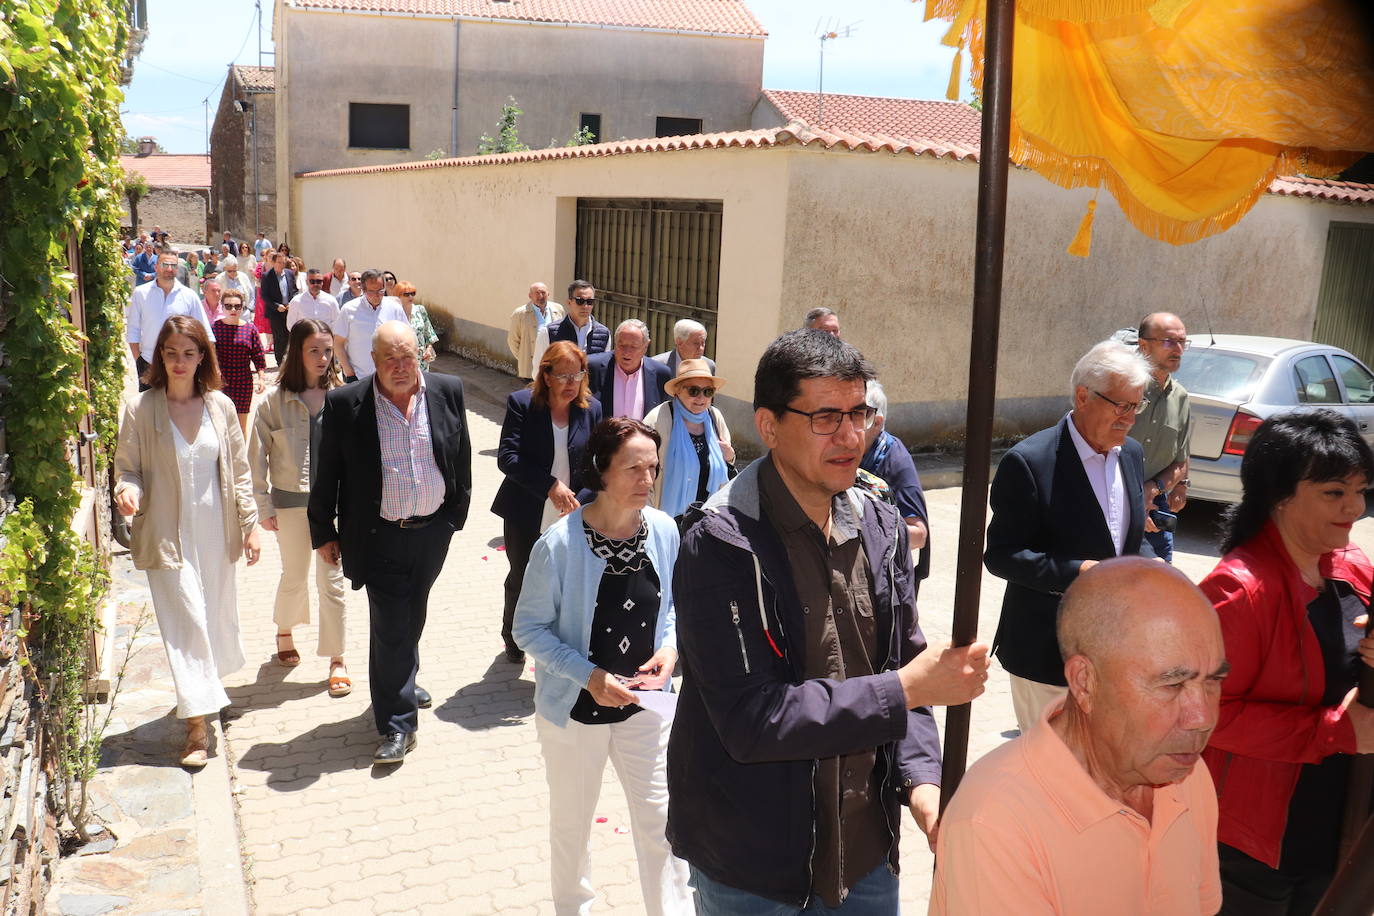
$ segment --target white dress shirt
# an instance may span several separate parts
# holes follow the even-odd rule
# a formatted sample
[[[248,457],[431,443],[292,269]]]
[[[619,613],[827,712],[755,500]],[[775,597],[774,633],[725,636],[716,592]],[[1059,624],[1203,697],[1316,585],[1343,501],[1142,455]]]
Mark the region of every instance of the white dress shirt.
[[[136,287],[126,312],[126,342],[140,344],[140,356],[147,359],[167,318],[176,315],[186,315],[201,321],[213,343],[214,339],[210,319],[200,298],[185,285],[175,281],[170,292],[165,293],[154,279]]]
[[[336,297],[348,288],[347,272],[343,278],[340,278],[331,273],[325,277],[327,286],[327,292],[331,295]]]
[[[371,353],[372,337],[375,330],[381,323],[393,320],[409,323],[399,299],[384,296],[381,303],[375,310],[363,295],[348,302],[341,310],[333,332],[346,340],[346,354],[356,377],[361,378],[375,373],[375,365]]]
[[[544,353],[550,345],[549,330],[553,322],[547,320],[538,329],[535,341],[532,362],[532,366],[537,369],[541,362]],[[577,346],[585,353],[587,349],[587,341],[592,322],[590,317],[586,324],[580,327],[574,325],[577,337]],[[566,320],[572,320],[565,316]]]
[[[1081,436],[1070,414],[1067,426],[1075,447],[1102,513],[1113,542],[1115,553],[1120,556],[1124,546],[1129,518],[1124,481],[1120,464],[1121,445],[1111,448],[1104,454],[1098,452]]]
[[[318,296],[311,295],[308,289],[299,293],[289,302],[286,321],[288,329],[303,318],[312,318],[322,320],[335,332],[340,312],[339,305],[333,296],[322,291]]]

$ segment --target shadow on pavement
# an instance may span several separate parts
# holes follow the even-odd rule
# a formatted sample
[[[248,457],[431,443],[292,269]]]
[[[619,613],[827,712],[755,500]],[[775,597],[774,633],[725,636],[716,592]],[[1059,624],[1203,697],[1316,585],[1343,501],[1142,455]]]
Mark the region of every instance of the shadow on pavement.
[[[225,688],[232,704],[225,712],[229,720],[237,719],[249,710],[275,708],[289,702],[326,693],[328,688],[326,660],[303,655],[302,666],[309,664],[313,661],[319,665],[320,677],[316,682],[289,682],[284,680],[288,670],[274,659],[262,663],[251,684]]]
[[[268,773],[267,785],[275,791],[294,792],[309,788],[326,773],[371,768],[376,739],[370,706],[351,718],[319,725],[308,731],[278,743],[264,742],[252,746],[237,759],[237,767]],[[364,736],[366,740],[359,742],[358,735]]]
[[[522,721],[534,713],[534,684],[520,677],[526,663],[514,664],[507,661],[503,654],[498,654],[493,660],[479,681],[464,686],[434,710],[436,718],[442,721],[456,724],[470,732],[526,724]]]
[[[164,715],[145,722],[125,732],[107,735],[102,742],[99,761],[100,768],[135,765],[143,766],[181,768],[179,758],[187,733],[185,722],[177,717],[174,708]],[[219,753],[221,743],[212,729],[211,754]]]
[[[1179,516],[1179,526],[1175,534],[1175,550],[1206,556],[1220,557],[1218,550],[1219,528],[1223,511],[1227,507],[1222,504],[1193,500],[1186,505]]]

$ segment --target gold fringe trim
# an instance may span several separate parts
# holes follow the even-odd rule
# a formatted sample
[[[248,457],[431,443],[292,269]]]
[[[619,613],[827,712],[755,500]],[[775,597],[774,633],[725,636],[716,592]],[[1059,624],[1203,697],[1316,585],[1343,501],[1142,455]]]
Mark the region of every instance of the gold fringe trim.
[[[962,51],[957,49],[952,62],[951,72],[946,94],[947,99],[951,101],[958,101],[960,96],[961,80],[961,67]]]

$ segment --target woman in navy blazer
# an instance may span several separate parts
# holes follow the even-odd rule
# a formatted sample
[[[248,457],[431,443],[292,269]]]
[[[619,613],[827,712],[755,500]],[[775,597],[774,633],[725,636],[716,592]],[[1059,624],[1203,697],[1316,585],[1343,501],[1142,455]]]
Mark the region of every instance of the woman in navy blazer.
[[[512,623],[530,553],[543,530],[559,518],[580,507],[575,495],[582,487],[583,454],[591,431],[602,418],[601,404],[591,395],[587,378],[587,356],[574,344],[559,340],[544,350],[531,385],[509,395],[498,453],[498,466],[505,476],[491,508],[503,521],[504,545],[510,568],[504,584],[504,609],[502,630],[506,659],[518,664],[525,655],[512,638]]]

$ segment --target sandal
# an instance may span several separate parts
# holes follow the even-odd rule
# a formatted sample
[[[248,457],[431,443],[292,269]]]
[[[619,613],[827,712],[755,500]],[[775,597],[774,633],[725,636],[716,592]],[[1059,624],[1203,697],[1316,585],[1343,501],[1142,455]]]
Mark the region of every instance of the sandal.
[[[344,664],[340,663],[331,663],[328,681],[328,696],[335,698],[339,698],[349,695],[352,690],[352,682],[347,674],[334,675],[336,670],[347,670]]]
[[[300,664],[301,658],[296,648],[292,644],[289,648],[283,649],[282,644],[283,639],[292,640],[292,633],[278,633],[276,637],[278,650],[276,654],[277,661],[285,667],[294,667]]]
[[[194,768],[204,767],[208,762],[209,740],[209,732],[208,725],[201,718],[199,730],[188,725],[187,738],[179,761],[181,765]]]

